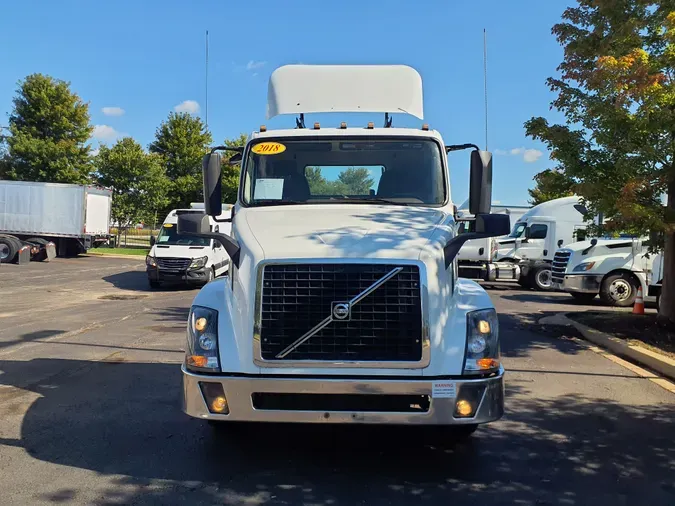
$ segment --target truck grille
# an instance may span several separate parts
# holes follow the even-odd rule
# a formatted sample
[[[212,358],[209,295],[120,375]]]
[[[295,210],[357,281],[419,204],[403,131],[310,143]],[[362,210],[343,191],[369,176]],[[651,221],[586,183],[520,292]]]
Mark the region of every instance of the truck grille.
[[[558,249],[555,254],[552,265],[552,278],[553,282],[559,283],[563,283],[565,274],[570,257],[571,257],[572,251],[567,249]]]
[[[159,269],[166,270],[174,270],[183,271],[187,269],[191,263],[191,259],[183,258],[156,258],[157,266],[158,264]]]
[[[345,361],[420,361],[422,356],[422,322],[419,269],[415,266],[400,266],[403,270],[352,307],[350,319],[333,321],[308,340],[281,360]],[[260,321],[260,339],[261,357],[265,360],[277,360],[278,354],[331,314],[334,303],[348,301],[399,266],[376,264],[284,264],[264,266]]]

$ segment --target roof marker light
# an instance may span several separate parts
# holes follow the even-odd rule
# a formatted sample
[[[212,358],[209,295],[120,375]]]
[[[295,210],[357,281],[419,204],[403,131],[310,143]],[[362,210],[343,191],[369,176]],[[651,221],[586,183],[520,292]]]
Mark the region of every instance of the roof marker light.
[[[266,126],[265,125],[261,125],[260,128],[260,132],[266,132],[267,130]]]
[[[423,124],[422,126],[422,130],[424,131],[428,131],[429,129],[429,125],[427,124]]]
[[[341,122],[340,127],[340,129],[346,129],[347,127],[347,123],[345,122]]]
[[[374,123],[372,122],[368,122],[367,127],[367,129],[373,129],[374,127]]]

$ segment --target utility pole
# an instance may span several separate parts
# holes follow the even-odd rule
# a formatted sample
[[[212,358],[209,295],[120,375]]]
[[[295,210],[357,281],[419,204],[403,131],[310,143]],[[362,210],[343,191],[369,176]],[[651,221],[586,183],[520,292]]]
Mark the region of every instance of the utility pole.
[[[485,150],[488,151],[488,102],[487,79],[487,48],[486,33],[486,29],[484,29],[484,78],[484,93],[485,115]]]

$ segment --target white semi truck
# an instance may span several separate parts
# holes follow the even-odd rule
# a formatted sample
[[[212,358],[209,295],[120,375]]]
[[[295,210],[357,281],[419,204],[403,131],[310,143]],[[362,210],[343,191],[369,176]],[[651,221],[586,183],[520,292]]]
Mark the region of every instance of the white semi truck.
[[[551,200],[533,207],[518,220],[507,238],[500,239],[496,257],[499,262],[514,262],[520,266],[520,277],[518,281],[523,287],[544,290],[552,290],[551,265],[556,250],[564,245],[585,239],[587,226],[585,220],[587,212],[579,197],[573,196]]]
[[[650,288],[651,283],[658,284],[661,280],[661,256],[649,252],[648,238],[621,237],[609,239],[598,238],[566,245],[556,251],[552,265],[552,273],[553,287],[569,293],[578,301],[588,303],[598,295],[604,303],[619,307],[628,307],[634,304],[638,288],[642,288],[644,300],[656,299],[658,288]]]
[[[0,182],[0,261],[11,262],[22,242],[39,245],[54,243],[58,256],[73,256],[105,243],[111,238],[109,233],[112,193],[109,189],[86,185],[15,181],[4,181]]]
[[[458,278],[457,254],[465,240],[504,235],[510,230],[508,215],[490,215],[492,156],[471,144],[445,146],[440,133],[428,128],[395,128],[388,113],[395,110],[423,119],[421,77],[408,66],[318,66],[290,65],[274,70],[268,88],[268,117],[295,115],[297,128],[254,131],[242,151],[241,179],[229,236],[211,231],[211,219],[221,215],[221,153],[225,146],[215,147],[204,161],[205,214],[185,213],[178,216],[178,233],[218,240],[232,259],[229,274],[202,287],[189,311],[182,394],[183,410],[191,416],[226,428],[233,421],[437,425],[466,437],[480,424],[500,419],[504,408],[504,370],[501,363],[497,314],[487,293],[474,281]],[[476,217],[476,232],[456,235],[446,152],[471,148],[471,211]],[[383,113],[385,126],[350,125],[341,117],[334,129],[318,123],[305,127],[305,113]],[[350,167],[367,169],[369,184],[347,185]]]
[[[520,269],[516,262],[497,262],[496,257],[499,238],[484,238],[467,241],[458,254],[459,275],[464,278],[491,281],[499,280],[504,281],[509,280],[518,281],[520,273]],[[467,200],[457,212],[458,234],[473,232],[475,225],[475,217],[469,212]],[[513,224],[530,208],[525,206],[514,206],[492,205],[492,213],[507,214]]]

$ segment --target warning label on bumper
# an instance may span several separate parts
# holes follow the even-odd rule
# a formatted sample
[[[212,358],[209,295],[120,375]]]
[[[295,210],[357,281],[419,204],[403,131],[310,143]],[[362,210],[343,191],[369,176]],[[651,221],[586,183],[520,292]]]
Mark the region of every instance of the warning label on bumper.
[[[432,398],[455,398],[457,394],[456,389],[456,383],[448,381],[438,381],[432,383]]]

